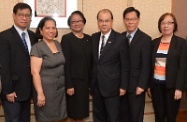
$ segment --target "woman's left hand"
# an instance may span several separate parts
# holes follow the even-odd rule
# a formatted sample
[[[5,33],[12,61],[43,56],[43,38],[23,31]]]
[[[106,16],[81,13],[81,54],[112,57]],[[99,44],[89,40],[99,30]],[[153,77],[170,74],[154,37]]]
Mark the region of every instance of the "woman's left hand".
[[[37,100],[38,98],[37,105],[39,107],[43,107],[45,104],[45,97],[44,93],[40,93],[39,95],[38,93]]]
[[[177,100],[181,99],[182,97],[182,91],[176,89],[175,92],[174,99]]]

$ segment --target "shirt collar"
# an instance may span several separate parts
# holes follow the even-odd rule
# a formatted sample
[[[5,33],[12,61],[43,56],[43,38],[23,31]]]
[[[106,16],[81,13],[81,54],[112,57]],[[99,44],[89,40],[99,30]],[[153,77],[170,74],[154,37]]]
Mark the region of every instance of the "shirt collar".
[[[19,27],[14,24],[15,29],[16,29],[20,36],[21,36],[21,35],[24,31],[26,36],[28,35],[27,28],[25,30],[21,30]]]
[[[137,27],[131,34],[129,34],[127,31],[126,36],[129,35],[131,35],[130,41],[131,40],[132,40],[134,36],[138,29]]]
[[[111,32],[111,28],[110,30],[107,34],[103,35],[105,34],[102,34],[102,32],[100,38],[104,35],[106,40],[108,40],[109,36]]]

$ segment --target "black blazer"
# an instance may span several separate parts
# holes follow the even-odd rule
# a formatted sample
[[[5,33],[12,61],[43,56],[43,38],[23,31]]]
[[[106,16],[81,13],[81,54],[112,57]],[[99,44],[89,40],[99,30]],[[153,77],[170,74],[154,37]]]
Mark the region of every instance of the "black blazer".
[[[65,35],[63,35],[61,42],[62,50],[64,54],[66,62],[65,65],[65,72],[66,88],[74,88],[72,79],[83,79],[86,77],[84,76],[87,75],[91,74],[92,61],[91,50],[91,38],[89,35],[85,34],[84,35],[85,42],[83,44],[82,40],[77,39],[77,38],[72,32]],[[85,69],[88,69],[88,72],[89,73],[85,74]],[[86,60],[83,60],[84,59]]]
[[[2,86],[2,97],[5,98],[5,95],[11,93],[15,91],[17,95],[16,101],[25,101],[29,99],[31,94],[32,79],[30,65],[30,58],[29,54],[26,50],[21,39],[21,38],[13,25],[11,28],[0,33],[0,60],[2,71],[1,70]],[[28,33],[31,41],[31,45],[32,45],[37,42],[37,39],[34,33],[28,30]]]
[[[139,87],[144,89],[145,90],[147,89],[149,80],[150,80],[151,72],[151,58],[152,44],[151,37],[146,34],[140,30],[138,29],[135,34],[132,40],[130,46],[129,44],[130,60],[130,79],[128,88],[128,92],[136,92],[136,88]],[[126,32],[123,32],[122,35],[126,37]]]
[[[166,64],[166,85],[167,89],[173,88],[175,89],[182,90],[180,91],[184,90],[185,86],[186,69],[187,59],[187,48],[185,40],[175,35],[174,34],[171,40],[170,45],[168,52]],[[155,61],[156,55],[158,48],[159,45],[161,40],[161,37],[160,37],[153,40],[153,46],[152,63],[152,67],[153,71],[152,73],[152,77],[153,79],[154,71]]]
[[[92,40],[93,60],[92,80],[91,81],[91,90],[93,94],[93,90],[95,87],[96,83],[96,81],[100,89],[101,94],[105,97],[107,97],[119,95],[119,89],[122,88],[126,90],[128,85],[129,67],[129,59],[128,44],[123,36],[117,32],[113,30],[112,30],[108,40],[103,50],[101,57],[98,60],[98,51],[99,43],[101,32],[96,33],[92,35]]]

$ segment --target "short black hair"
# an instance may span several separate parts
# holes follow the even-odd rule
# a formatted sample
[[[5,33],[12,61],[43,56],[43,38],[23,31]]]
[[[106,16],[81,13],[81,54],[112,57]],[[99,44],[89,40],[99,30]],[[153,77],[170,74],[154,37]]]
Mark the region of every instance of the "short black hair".
[[[46,22],[46,21],[51,20],[55,23],[55,27],[56,26],[56,22],[55,19],[54,19],[51,17],[47,16],[42,19],[40,21],[36,29],[36,32],[35,33],[38,39],[42,39],[43,37],[40,32],[40,28],[41,30],[44,26]],[[56,28],[57,33],[55,37],[59,36],[58,35],[58,32]]]
[[[158,21],[158,28],[160,33],[162,33],[161,30],[161,24],[163,20],[164,20],[166,16],[171,16],[173,19],[174,24],[174,28],[173,33],[174,33],[178,30],[178,26],[176,18],[172,13],[165,13],[163,14],[162,14]]]
[[[112,21],[113,20],[113,16],[112,12],[108,9],[104,9],[100,10],[97,14],[97,20],[99,15],[99,14],[104,11],[106,12],[106,11],[110,13],[111,17]]]
[[[86,18],[85,18],[83,13],[82,12],[77,10],[77,11],[72,12],[70,16],[69,15],[67,23],[69,27],[71,24],[71,19],[74,14],[76,14],[80,15],[83,20],[83,23],[86,24]]]
[[[30,14],[32,14],[32,10],[30,6],[28,4],[21,2],[20,2],[16,4],[13,9],[13,12],[15,15],[20,8],[21,10],[24,9],[29,9],[30,10]]]
[[[131,12],[135,12],[138,18],[140,17],[140,13],[139,10],[138,10],[133,7],[129,7],[125,9],[123,13],[123,18],[125,18],[126,14]]]

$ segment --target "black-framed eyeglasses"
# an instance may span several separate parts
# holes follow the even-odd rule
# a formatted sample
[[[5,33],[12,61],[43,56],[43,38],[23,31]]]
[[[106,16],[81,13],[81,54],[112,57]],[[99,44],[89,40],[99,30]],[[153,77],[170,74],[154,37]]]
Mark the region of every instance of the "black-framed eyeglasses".
[[[169,22],[171,21],[167,22],[161,22],[161,25],[171,25],[175,23],[173,22]]]
[[[131,21],[135,21],[139,18],[124,18],[124,21],[128,22]]]
[[[19,16],[17,17],[25,18],[23,17],[27,18],[30,18],[31,16],[31,14],[27,14],[20,13],[16,14]]]
[[[112,19],[105,19],[107,20],[98,19],[98,22],[101,23],[108,23],[112,21]]]

